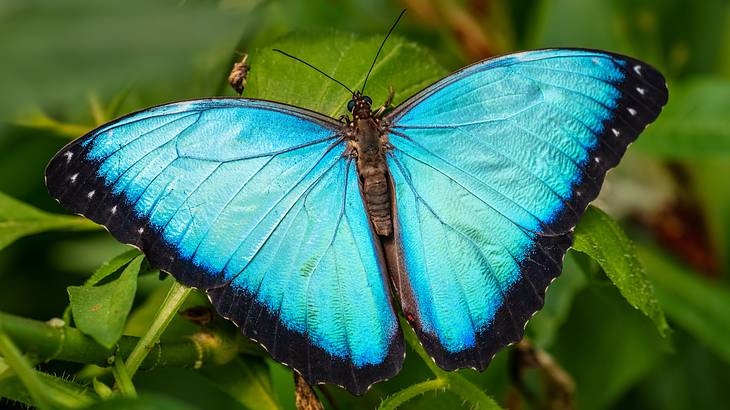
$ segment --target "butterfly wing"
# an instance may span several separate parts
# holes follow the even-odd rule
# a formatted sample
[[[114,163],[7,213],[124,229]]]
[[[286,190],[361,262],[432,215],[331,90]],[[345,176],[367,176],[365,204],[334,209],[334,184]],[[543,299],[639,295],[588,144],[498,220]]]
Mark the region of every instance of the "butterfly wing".
[[[48,190],[64,206],[105,226],[119,240],[139,247],[152,262],[184,284],[206,290],[219,313],[237,323],[245,334],[261,343],[274,358],[298,370],[309,383],[326,382],[342,385],[354,393],[363,393],[372,383],[398,373],[403,357],[402,337],[391,301],[380,250],[371,231],[360,194],[355,164],[343,154],[346,148],[336,122],[324,116],[277,103],[242,99],[208,99],[170,104],[135,113],[98,128],[62,149],[51,161],[46,172]]]
[[[663,76],[648,65],[630,58],[599,51],[567,49],[554,49],[515,54],[474,64],[438,82],[399,106],[389,117],[391,150],[388,161],[396,195],[395,279],[404,312],[435,361],[445,369],[468,367],[483,369],[499,349],[522,338],[526,321],[542,306],[546,287],[561,272],[563,256],[572,242],[571,232],[588,204],[597,196],[607,170],[617,165],[627,147],[649,123],[657,117],[668,96]]]

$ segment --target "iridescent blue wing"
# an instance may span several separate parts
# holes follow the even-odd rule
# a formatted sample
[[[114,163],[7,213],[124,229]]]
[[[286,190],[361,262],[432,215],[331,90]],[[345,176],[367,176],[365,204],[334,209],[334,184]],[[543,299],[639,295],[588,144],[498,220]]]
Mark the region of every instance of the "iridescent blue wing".
[[[634,59],[600,51],[557,49],[521,53],[476,63],[440,81],[405,102],[389,116],[393,149],[387,157],[396,195],[395,279],[404,312],[429,353],[445,370],[466,367],[484,369],[499,348],[521,339],[526,321],[542,306],[546,287],[560,273],[564,254],[572,242],[571,232],[590,201],[597,196],[607,170],[617,165],[629,143],[658,115],[668,96],[664,79],[655,69]]]
[[[398,373],[403,357],[402,337],[391,301],[380,250],[369,225],[360,192],[354,163],[343,154],[346,147],[339,133],[339,125],[331,119],[304,110],[270,102],[241,99],[210,99],[170,104],[135,113],[98,128],[62,149],[51,161],[46,172],[49,191],[62,205],[107,227],[118,240],[140,247],[151,261],[183,283],[206,290],[219,313],[237,323],[246,335],[260,342],[274,358],[298,370],[309,383],[326,382],[342,385],[354,393],[363,393],[371,383]]]

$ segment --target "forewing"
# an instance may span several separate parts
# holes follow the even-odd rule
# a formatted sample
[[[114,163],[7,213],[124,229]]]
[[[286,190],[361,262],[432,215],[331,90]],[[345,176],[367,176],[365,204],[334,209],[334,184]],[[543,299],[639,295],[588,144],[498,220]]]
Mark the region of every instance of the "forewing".
[[[270,102],[242,99],[208,99],[170,104],[135,113],[98,128],[63,148],[51,161],[46,172],[48,190],[62,205],[105,226],[119,240],[139,247],[153,263],[185,284],[206,290],[219,313],[237,323],[246,335],[260,342],[274,358],[298,370],[309,383],[326,382],[342,385],[354,393],[363,393],[372,383],[398,373],[403,357],[402,337],[391,303],[380,250],[371,231],[360,194],[354,164],[344,156],[345,147],[336,122],[304,110]]]
[[[589,202],[597,196],[607,170],[617,164],[628,146],[648,124],[657,117],[668,96],[663,76],[647,64],[630,58],[599,51],[567,49],[556,49],[521,53],[476,63],[438,82],[399,106],[387,119],[391,123],[389,165],[396,195],[396,280],[403,309],[428,351],[442,368],[450,369],[465,367],[483,369],[500,348],[521,338],[526,321],[542,306],[546,287],[561,272],[563,256],[572,242],[572,231]]]

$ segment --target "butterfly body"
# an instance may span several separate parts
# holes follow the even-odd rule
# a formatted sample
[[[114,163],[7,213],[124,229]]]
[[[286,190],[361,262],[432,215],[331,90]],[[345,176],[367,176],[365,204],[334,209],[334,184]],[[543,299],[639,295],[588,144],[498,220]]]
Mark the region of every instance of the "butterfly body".
[[[369,217],[377,234],[381,236],[388,236],[392,234],[391,202],[386,154],[388,148],[387,131],[380,116],[380,111],[372,112],[372,100],[368,97],[355,92],[351,101],[353,118],[348,124],[344,133],[351,143],[349,153],[356,158],[357,171],[362,183],[361,187]]]
[[[46,171],[48,192],[67,208],[105,226],[116,239],[140,248],[151,262],[185,284],[206,291],[218,313],[236,323],[244,334],[262,344],[273,358],[299,371],[308,383],[335,383],[361,395],[374,383],[399,373],[406,350],[396,308],[400,309],[432,359],[444,369],[485,368],[498,350],[521,339],[528,319],[543,306],[547,285],[561,273],[563,257],[572,243],[572,232],[587,205],[597,196],[607,171],[616,166],[629,144],[658,116],[669,95],[661,73],[637,59],[599,50],[551,49],[530,51],[478,62],[438,81],[386,113],[384,109],[373,110],[370,98],[354,92],[348,108],[353,117],[343,122],[315,112],[277,102],[240,98],[204,99],[167,104],[133,113],[104,125],[65,146],[50,162]]]

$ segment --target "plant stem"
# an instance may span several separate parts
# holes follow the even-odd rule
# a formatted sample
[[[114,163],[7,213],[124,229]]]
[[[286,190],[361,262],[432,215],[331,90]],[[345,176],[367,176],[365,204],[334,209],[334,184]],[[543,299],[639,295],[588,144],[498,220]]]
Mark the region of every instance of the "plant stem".
[[[107,366],[109,357],[113,355],[123,358],[127,357],[140,340],[136,337],[124,336],[120,339],[117,350],[104,348],[90,337],[83,334],[74,327],[53,325],[45,322],[24,318],[0,312],[0,322],[5,332],[21,350],[41,360],[61,360],[78,363]],[[148,357],[142,363],[141,368],[151,368],[157,366],[173,367],[182,366],[195,366],[196,364],[221,361],[214,358],[214,350],[229,349],[252,354],[261,354],[260,350],[251,345],[242,343],[221,332],[206,331],[206,338],[183,338],[178,341],[167,341],[156,346],[159,351]]]
[[[420,356],[423,361],[435,376],[439,377],[445,373],[438,367],[421,345],[415,333],[411,328],[408,322],[401,318],[401,326],[404,331],[405,342]]]
[[[412,385],[388,397],[382,402],[378,408],[380,410],[393,410],[399,407],[407,401],[412,399],[427,392],[448,387],[448,382],[444,379],[437,378]]]
[[[169,324],[192,289],[175,281],[169,291],[164,301],[160,307],[152,324],[146,334],[141,337],[135,347],[126,359],[126,368],[130,379],[132,378],[148,354],[159,341],[160,337]]]
[[[119,358],[115,358],[114,363],[113,370],[113,374],[120,392],[123,396],[127,397],[136,398],[137,396],[136,390],[127,371],[127,369],[123,361]]]
[[[48,390],[37,376],[34,370],[18,348],[0,327],[0,352],[4,357],[6,362],[27,389],[35,405],[41,409],[47,409],[51,408],[51,400],[45,395]]]
[[[438,367],[421,345],[414,331],[410,329],[410,325],[401,318],[401,322],[404,330],[404,336],[407,343],[422,359],[436,377],[444,381],[444,386],[449,390],[471,404],[474,408],[487,409],[493,409],[497,410],[501,408],[497,402],[480,388],[462,376],[457,373],[448,373]]]

